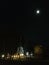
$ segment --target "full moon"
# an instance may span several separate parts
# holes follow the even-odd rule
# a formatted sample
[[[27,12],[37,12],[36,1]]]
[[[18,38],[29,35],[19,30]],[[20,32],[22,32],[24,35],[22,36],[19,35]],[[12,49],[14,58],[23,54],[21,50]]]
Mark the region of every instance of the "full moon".
[[[37,9],[36,14],[39,14],[40,12],[40,10],[38,10]]]

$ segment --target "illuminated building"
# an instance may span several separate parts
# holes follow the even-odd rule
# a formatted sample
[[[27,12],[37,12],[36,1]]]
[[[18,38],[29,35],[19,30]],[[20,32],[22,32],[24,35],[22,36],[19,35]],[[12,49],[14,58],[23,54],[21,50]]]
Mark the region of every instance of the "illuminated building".
[[[17,49],[17,53],[20,54],[24,54],[24,50],[23,47],[18,47]]]
[[[20,57],[20,58],[24,58],[24,51],[23,47],[18,47],[17,50],[17,52]]]
[[[8,53],[6,57],[6,59],[10,59],[10,57],[11,57],[9,53]]]
[[[42,50],[43,50],[41,45],[36,45],[34,48],[34,53],[35,57],[39,58],[40,57],[42,56]]]

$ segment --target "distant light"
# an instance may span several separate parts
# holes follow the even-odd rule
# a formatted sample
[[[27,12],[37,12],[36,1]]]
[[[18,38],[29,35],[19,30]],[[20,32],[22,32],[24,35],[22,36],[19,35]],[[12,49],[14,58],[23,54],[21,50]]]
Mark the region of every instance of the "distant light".
[[[32,56],[33,56],[33,53],[29,54]]]
[[[3,54],[2,57],[3,58],[6,56]]]
[[[35,46],[34,49],[34,53],[38,54],[42,53],[42,50],[41,45],[39,46]]]
[[[8,52],[7,57],[8,60],[10,58],[10,54]]]
[[[23,52],[22,54],[21,52],[20,56],[24,56]]]
[[[14,59],[16,57],[14,54]]]
[[[27,57],[29,54],[29,52],[26,52]]]
[[[29,52],[26,52],[26,57],[30,58],[30,56]]]
[[[40,12],[40,10],[36,10],[36,14],[39,14]]]
[[[12,55],[11,57],[13,58],[15,56]]]
[[[15,57],[18,57],[18,55],[15,55]]]

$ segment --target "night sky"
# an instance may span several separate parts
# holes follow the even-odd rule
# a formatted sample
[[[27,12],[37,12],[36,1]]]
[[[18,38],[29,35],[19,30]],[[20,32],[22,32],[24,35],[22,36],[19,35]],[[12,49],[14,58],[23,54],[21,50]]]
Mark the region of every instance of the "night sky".
[[[0,3],[0,8],[8,8],[8,0],[1,0]]]
[[[22,40],[25,40],[21,42],[23,43],[21,44],[26,47],[28,45],[29,47],[31,42],[31,47],[34,43],[43,44],[46,46],[47,45],[48,47],[49,43],[49,40],[48,42],[49,36],[48,27],[49,23],[48,25],[48,19],[49,11],[48,2],[46,1],[47,2],[43,1],[39,1],[35,2],[37,1],[33,1],[29,0],[27,1],[23,0],[25,1],[18,1],[14,4],[11,6],[11,9],[3,10],[5,11],[2,10],[0,18],[0,47],[1,51],[5,48],[9,50],[12,49],[16,49],[17,46],[21,45],[20,41],[18,44],[17,42],[17,38],[22,37]],[[40,14],[38,15],[37,16],[35,12],[37,9],[41,10],[40,11]],[[30,42],[29,44],[27,43]]]

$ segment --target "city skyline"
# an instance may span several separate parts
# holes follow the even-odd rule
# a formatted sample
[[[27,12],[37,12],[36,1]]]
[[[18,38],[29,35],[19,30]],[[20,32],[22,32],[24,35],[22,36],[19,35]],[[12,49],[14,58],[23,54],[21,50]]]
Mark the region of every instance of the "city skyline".
[[[1,13],[0,17],[1,15],[0,20],[0,50],[1,48],[0,52],[4,51],[2,50],[9,52],[7,51],[11,51],[10,50],[14,52],[17,51],[14,49],[18,48],[16,47],[21,45],[24,46],[25,48],[32,49],[33,46],[37,44],[41,44],[42,45],[47,49],[49,50],[49,39],[48,41],[49,37],[49,32],[48,31],[49,23],[48,25],[49,19],[49,8],[47,0],[46,2],[44,1],[40,1],[36,2],[38,1],[34,2],[36,1],[30,1],[32,0],[28,1],[30,0],[26,1],[18,1],[17,4],[13,5],[13,7],[11,5],[12,9],[9,9],[9,12],[8,9],[7,9],[3,11],[2,9]],[[19,42],[17,42],[18,37],[20,39],[21,37],[22,41],[22,44],[19,39]],[[46,51],[49,55],[49,51],[48,53],[46,49]],[[13,8],[14,6],[16,8]],[[37,10],[39,10],[38,13]],[[38,14],[39,11],[41,12],[39,13]]]

